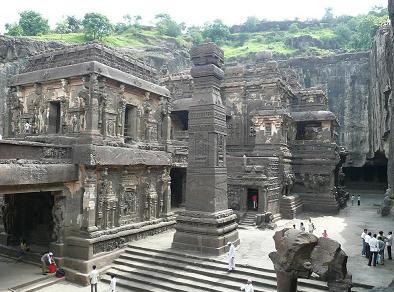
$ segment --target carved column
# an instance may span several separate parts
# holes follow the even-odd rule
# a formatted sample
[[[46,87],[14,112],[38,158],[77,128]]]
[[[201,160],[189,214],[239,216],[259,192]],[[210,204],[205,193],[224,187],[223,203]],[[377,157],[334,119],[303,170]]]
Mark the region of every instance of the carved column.
[[[142,111],[140,107],[138,107],[137,110],[136,118],[135,133],[135,141],[138,142],[141,140],[141,127]]]
[[[94,169],[86,169],[84,183],[84,191],[82,207],[83,207],[83,217],[82,228],[88,232],[92,232],[98,230],[96,223],[96,209],[97,201],[96,203],[97,195],[97,177]]]
[[[123,138],[125,129],[125,116],[126,104],[126,100],[124,95],[125,89],[125,85],[123,84],[121,84],[119,90],[118,112],[118,121],[117,125],[118,131],[117,129],[118,134],[117,135],[122,138]]]
[[[190,54],[194,67],[190,70],[194,83],[194,89],[192,97],[196,104],[191,106],[189,112],[189,149],[186,192],[186,210],[180,213],[177,219],[176,231],[173,242],[173,248],[197,250],[203,253],[219,255],[226,252],[226,246],[231,240],[235,245],[239,245],[236,217],[232,210],[228,208],[226,155],[225,157],[226,116],[220,93],[220,84],[225,75],[221,69],[224,57],[223,51],[213,43],[204,43],[204,44],[193,47]]]
[[[100,92],[99,91],[98,76],[95,72],[89,75],[89,80],[84,82],[84,86],[86,93],[80,93],[84,95],[85,104],[86,128],[82,131],[80,141],[82,144],[99,143],[102,141],[102,137],[100,134],[98,126],[99,124],[99,103],[98,101]]]
[[[162,205],[163,203],[162,209],[162,213],[161,215],[166,217],[170,215],[172,215],[171,208],[171,181],[170,172],[169,168],[165,168],[163,172],[162,179]]]

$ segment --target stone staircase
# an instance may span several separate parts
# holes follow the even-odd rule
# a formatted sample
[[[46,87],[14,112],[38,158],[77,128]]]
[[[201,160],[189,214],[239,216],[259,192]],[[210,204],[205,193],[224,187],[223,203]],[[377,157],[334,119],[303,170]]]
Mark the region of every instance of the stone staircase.
[[[303,209],[303,202],[301,198],[297,195],[291,195],[289,196],[283,196],[280,201],[280,211],[282,218],[289,219],[295,219],[298,214],[302,213]]]
[[[246,212],[242,218],[239,223],[239,225],[244,226],[256,226],[256,212]]]
[[[109,283],[111,274],[115,274],[117,278],[117,285],[129,291],[148,292],[182,292],[186,291],[191,292],[223,292],[240,291],[240,286],[244,284],[248,278],[252,279],[255,292],[272,292],[276,291],[276,273],[272,270],[244,265],[237,265],[236,271],[229,273],[225,262],[219,260],[190,255],[168,250],[162,251],[152,249],[144,247],[129,245],[126,249],[125,253],[115,260],[112,266],[102,278],[102,282]],[[326,283],[318,281],[301,279],[299,283],[298,291],[318,292],[319,291],[328,291]]]
[[[38,279],[10,288],[7,290],[14,292],[29,292],[38,291],[44,288],[46,288],[60,282],[65,281],[65,278],[56,278],[54,274],[49,274]]]

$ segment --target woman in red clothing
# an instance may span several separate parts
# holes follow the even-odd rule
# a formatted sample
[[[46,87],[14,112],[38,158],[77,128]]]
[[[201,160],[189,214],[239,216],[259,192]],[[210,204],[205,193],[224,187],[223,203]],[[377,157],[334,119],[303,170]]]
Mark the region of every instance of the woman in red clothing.
[[[255,194],[253,194],[251,198],[253,203],[253,208],[256,209],[257,209],[257,195]]]

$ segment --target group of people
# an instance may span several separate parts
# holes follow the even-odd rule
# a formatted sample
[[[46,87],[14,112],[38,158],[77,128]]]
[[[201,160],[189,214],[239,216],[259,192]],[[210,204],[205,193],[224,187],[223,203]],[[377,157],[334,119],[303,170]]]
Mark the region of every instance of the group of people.
[[[351,204],[353,207],[355,200],[355,196],[353,193],[351,196]],[[357,205],[360,206],[361,204],[361,197],[362,196],[358,195],[357,200]]]
[[[228,271],[230,272],[235,271],[235,258],[236,252],[234,244],[231,242],[229,242],[228,245]],[[239,288],[243,291],[248,292],[254,292],[253,284],[251,279],[248,279],[246,284],[240,287],[242,288]]]
[[[368,259],[368,266],[374,265],[375,268],[377,264],[384,264],[385,254],[385,249],[387,249],[388,260],[392,260],[391,245],[392,247],[392,231],[388,232],[385,236],[383,231],[379,231],[378,234],[373,234],[366,229],[364,229],[361,235],[362,243],[362,250],[361,254]]]
[[[308,232],[313,234],[316,229],[315,225],[314,224],[311,219],[312,218],[309,218],[308,225]],[[300,223],[300,228],[299,228],[302,232],[306,232],[306,228],[303,222]],[[326,230],[324,230],[321,237],[328,238],[328,234]],[[295,224],[293,224],[293,229],[297,229]]]
[[[97,286],[100,277],[99,272],[96,266],[97,265],[93,265],[92,270],[89,275],[89,279],[91,288],[91,292],[95,291],[96,292],[97,292]],[[111,279],[108,292],[116,292],[116,282],[117,282],[116,278],[114,274],[111,274]]]

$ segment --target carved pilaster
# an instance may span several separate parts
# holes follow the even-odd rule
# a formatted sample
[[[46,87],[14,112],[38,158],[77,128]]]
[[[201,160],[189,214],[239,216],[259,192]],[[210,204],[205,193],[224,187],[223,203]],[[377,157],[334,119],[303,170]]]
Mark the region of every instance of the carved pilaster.
[[[123,84],[121,84],[119,88],[118,103],[118,107],[117,126],[117,136],[123,137],[124,136],[125,126],[125,116],[126,104],[126,100],[124,95],[125,91],[125,85]]]
[[[82,207],[83,207],[83,218],[82,229],[87,230],[85,231],[92,232],[98,229],[96,225],[96,207],[100,204],[95,200],[98,200],[97,189],[97,176],[94,169],[87,169],[85,174],[84,185],[84,191]]]

